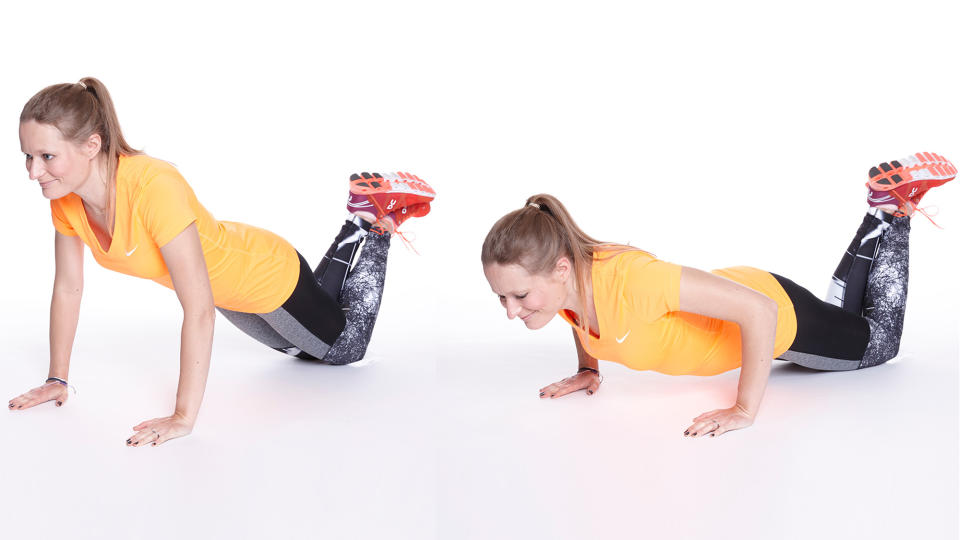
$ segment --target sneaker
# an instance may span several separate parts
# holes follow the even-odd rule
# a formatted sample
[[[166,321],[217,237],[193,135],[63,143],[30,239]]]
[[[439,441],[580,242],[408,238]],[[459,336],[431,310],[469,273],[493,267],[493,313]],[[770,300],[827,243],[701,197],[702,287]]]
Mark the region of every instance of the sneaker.
[[[376,208],[365,195],[358,195],[351,192],[349,195],[346,210],[351,214],[361,218],[366,222],[373,223],[377,221],[377,212]]]
[[[396,232],[400,225],[408,219],[414,217],[422,217],[427,215],[431,211],[430,203],[418,203],[390,213],[385,216],[378,221],[377,225],[390,232]]]
[[[409,173],[400,172],[383,175],[364,172],[350,176],[350,191],[352,195],[365,196],[372,205],[378,220],[393,212],[415,205],[428,203],[434,199],[436,194],[432,187],[420,178]]]
[[[893,161],[871,168],[868,174],[870,179],[866,184],[870,191],[868,195],[868,203],[871,207],[888,206],[897,206],[896,216],[911,215],[918,207],[918,203],[928,190],[941,185],[955,178],[958,170],[951,162],[938,154],[923,152],[910,156],[899,161]]]

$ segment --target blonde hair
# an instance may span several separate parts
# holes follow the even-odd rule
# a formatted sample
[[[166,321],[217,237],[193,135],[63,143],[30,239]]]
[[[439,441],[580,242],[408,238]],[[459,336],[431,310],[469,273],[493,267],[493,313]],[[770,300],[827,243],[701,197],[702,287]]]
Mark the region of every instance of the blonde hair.
[[[562,203],[550,194],[537,194],[528,198],[524,207],[506,214],[494,224],[485,239],[482,247],[481,260],[484,267],[493,264],[507,265],[516,264],[532,274],[544,274],[552,271],[560,257],[567,257],[572,263],[576,289],[580,293],[581,311],[578,324],[585,331],[587,324],[586,290],[588,278],[595,252],[600,248],[613,254],[635,249],[629,246],[600,241],[588,235],[578,226]]]
[[[120,155],[135,155],[141,153],[130,146],[123,136],[111,97],[105,86],[96,78],[86,77],[74,84],[67,83],[48,86],[33,96],[24,106],[20,116],[20,122],[34,121],[56,127],[66,139],[76,144],[81,144],[94,134],[98,134],[101,139],[101,150],[107,158],[109,179],[114,177]]]

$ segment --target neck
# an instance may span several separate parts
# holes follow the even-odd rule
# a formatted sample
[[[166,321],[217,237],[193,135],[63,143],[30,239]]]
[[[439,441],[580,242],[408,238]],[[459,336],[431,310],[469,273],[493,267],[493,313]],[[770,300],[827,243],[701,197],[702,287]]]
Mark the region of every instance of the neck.
[[[101,155],[92,161],[90,169],[86,179],[77,189],[75,192],[83,201],[87,207],[100,214],[105,215],[111,203],[111,188],[110,176],[105,158]]]
[[[591,268],[586,268],[586,282],[581,292],[575,273],[567,283],[567,292],[565,300],[562,307],[577,314],[582,320],[586,320],[590,327],[596,328],[597,322],[596,310],[593,303],[592,276]]]

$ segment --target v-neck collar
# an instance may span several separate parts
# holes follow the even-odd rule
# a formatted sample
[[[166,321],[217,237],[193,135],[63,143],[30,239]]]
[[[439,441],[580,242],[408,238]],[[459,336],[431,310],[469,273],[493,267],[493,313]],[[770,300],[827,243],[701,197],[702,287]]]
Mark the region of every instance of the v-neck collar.
[[[591,266],[591,285],[592,301],[595,312],[597,316],[597,333],[595,336],[590,329],[588,324],[586,333],[579,327],[576,312],[567,309],[561,310],[561,316],[573,326],[579,334],[584,334],[591,340],[598,343],[604,335],[603,329],[604,325],[602,319],[601,311],[596,304],[597,265],[598,259],[596,250],[593,255],[593,260]]]
[[[109,255],[117,243],[120,229],[117,225],[120,221],[120,208],[122,201],[120,194],[120,176],[119,171],[120,165],[120,161],[118,160],[116,179],[114,183],[114,209],[113,230],[109,231],[110,235],[110,247],[106,249],[103,248],[99,238],[94,230],[87,213],[87,210],[83,203],[82,197],[76,196],[80,205],[80,213],[85,227],[99,252],[105,255]]]

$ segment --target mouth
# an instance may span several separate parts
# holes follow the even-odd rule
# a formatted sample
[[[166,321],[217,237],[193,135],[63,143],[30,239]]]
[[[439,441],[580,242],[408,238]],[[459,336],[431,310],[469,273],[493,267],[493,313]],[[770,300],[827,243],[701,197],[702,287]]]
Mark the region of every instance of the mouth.
[[[534,311],[532,312],[531,312],[525,316],[522,316],[520,317],[522,321],[527,322],[536,312]]]
[[[47,187],[57,181],[56,179],[55,179],[44,182],[42,181],[38,181],[39,185],[42,189]]]

